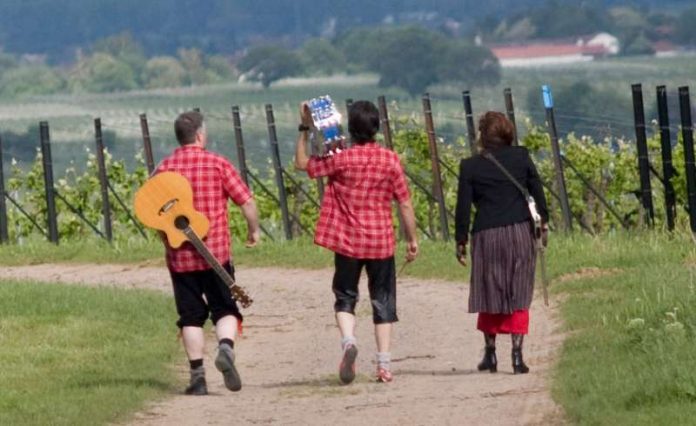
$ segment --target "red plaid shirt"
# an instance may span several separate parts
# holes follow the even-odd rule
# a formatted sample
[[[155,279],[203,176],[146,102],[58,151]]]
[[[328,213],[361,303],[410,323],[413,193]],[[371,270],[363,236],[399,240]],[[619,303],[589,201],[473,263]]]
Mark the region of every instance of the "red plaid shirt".
[[[306,170],[311,178],[328,176],[328,181],[315,234],[315,243],[345,256],[362,259],[384,259],[394,255],[395,242],[392,218],[392,200],[396,199],[400,203],[408,200],[410,196],[400,161],[396,153],[386,149],[373,142],[356,146],[329,157],[311,157]]]
[[[193,192],[193,204],[195,209],[205,215],[210,220],[210,228],[204,241],[213,255],[223,264],[229,261],[231,253],[230,247],[231,243],[229,233],[227,203],[228,198],[238,205],[246,203],[252,196],[248,188],[241,179],[238,173],[228,160],[219,155],[193,145],[186,145],[178,148],[160,163],[155,173],[167,171],[177,172],[189,179]],[[166,258],[169,269],[175,272],[185,272],[209,269],[211,268],[190,243],[185,243],[179,249],[173,249],[167,245]]]

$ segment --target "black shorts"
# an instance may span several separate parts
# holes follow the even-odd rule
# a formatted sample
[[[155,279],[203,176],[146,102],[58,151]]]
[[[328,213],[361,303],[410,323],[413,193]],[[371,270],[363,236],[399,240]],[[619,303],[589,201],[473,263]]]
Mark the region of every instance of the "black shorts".
[[[232,314],[241,322],[243,318],[227,284],[211,269],[207,270],[186,272],[178,272],[170,271],[177,311],[179,318],[176,325],[180,328],[187,326],[202,327],[209,315],[214,325],[219,319]],[[234,277],[234,269],[229,262],[222,266]]]
[[[396,312],[396,277],[394,257],[383,259],[356,259],[335,253],[335,271],[332,288],[336,299],[334,307],[335,312],[345,312],[353,314],[359,296],[358,285],[363,266],[366,267],[368,278],[368,286],[373,312],[373,322],[376,324],[396,322],[398,318]]]

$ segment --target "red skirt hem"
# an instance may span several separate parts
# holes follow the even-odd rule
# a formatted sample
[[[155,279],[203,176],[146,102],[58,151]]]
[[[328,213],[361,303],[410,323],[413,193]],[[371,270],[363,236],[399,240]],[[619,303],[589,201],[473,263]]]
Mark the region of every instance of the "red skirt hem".
[[[492,334],[528,334],[529,320],[529,310],[518,310],[510,314],[493,314],[481,312],[478,316],[477,329],[485,333]]]

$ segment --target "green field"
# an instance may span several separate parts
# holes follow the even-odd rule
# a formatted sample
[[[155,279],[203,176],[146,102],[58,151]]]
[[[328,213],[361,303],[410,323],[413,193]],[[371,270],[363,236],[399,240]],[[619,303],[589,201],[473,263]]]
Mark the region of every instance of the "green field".
[[[259,169],[267,167],[269,149],[264,104],[273,103],[282,155],[287,162],[291,158],[297,120],[297,106],[300,101],[322,94],[331,94],[341,107],[345,99],[374,99],[383,94],[392,102],[390,111],[393,117],[411,117],[422,124],[421,100],[411,98],[402,90],[377,87],[377,77],[372,75],[357,75],[310,79],[292,79],[280,81],[266,91],[256,84],[245,83],[108,94],[82,95],[58,95],[5,102],[0,106],[0,130],[22,132],[40,120],[48,120],[51,126],[51,137],[61,148],[54,148],[54,158],[58,170],[64,169],[71,160],[79,166],[84,162],[86,147],[93,149],[93,117],[102,117],[104,129],[116,132],[117,142],[112,150],[116,157],[132,161],[136,152],[141,152],[139,114],[145,112],[148,116],[156,157],[160,158],[174,146],[172,123],[179,112],[199,106],[207,117],[213,147],[232,158],[236,158],[230,109],[232,105],[240,105],[249,162]],[[437,133],[446,140],[452,140],[465,134],[461,97],[461,90],[471,89],[474,112],[504,108],[502,90],[506,87],[512,87],[519,123],[527,117],[538,123],[543,123],[543,110],[530,110],[527,101],[529,90],[538,91],[541,84],[550,84],[557,89],[579,82],[587,82],[595,89],[615,96],[619,110],[608,110],[600,103],[581,111],[574,111],[557,104],[559,132],[569,129],[564,122],[581,116],[586,125],[573,128],[594,133],[599,124],[612,126],[617,132],[631,134],[632,114],[630,84],[642,81],[644,86],[647,120],[653,119],[654,86],[665,83],[671,91],[686,84],[696,88],[696,62],[692,57],[672,58],[632,57],[537,69],[504,69],[501,83],[494,87],[435,86],[431,88]]]

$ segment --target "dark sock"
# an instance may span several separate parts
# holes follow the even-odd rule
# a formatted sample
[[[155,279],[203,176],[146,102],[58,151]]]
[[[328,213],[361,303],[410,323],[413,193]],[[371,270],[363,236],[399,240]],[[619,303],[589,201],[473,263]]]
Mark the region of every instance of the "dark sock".
[[[203,366],[203,359],[198,359],[194,360],[189,360],[190,365],[190,369],[192,369],[193,370]]]
[[[227,344],[229,347],[233,349],[234,347],[234,341],[230,339],[226,338],[224,338],[219,341],[220,346],[222,344]]]

